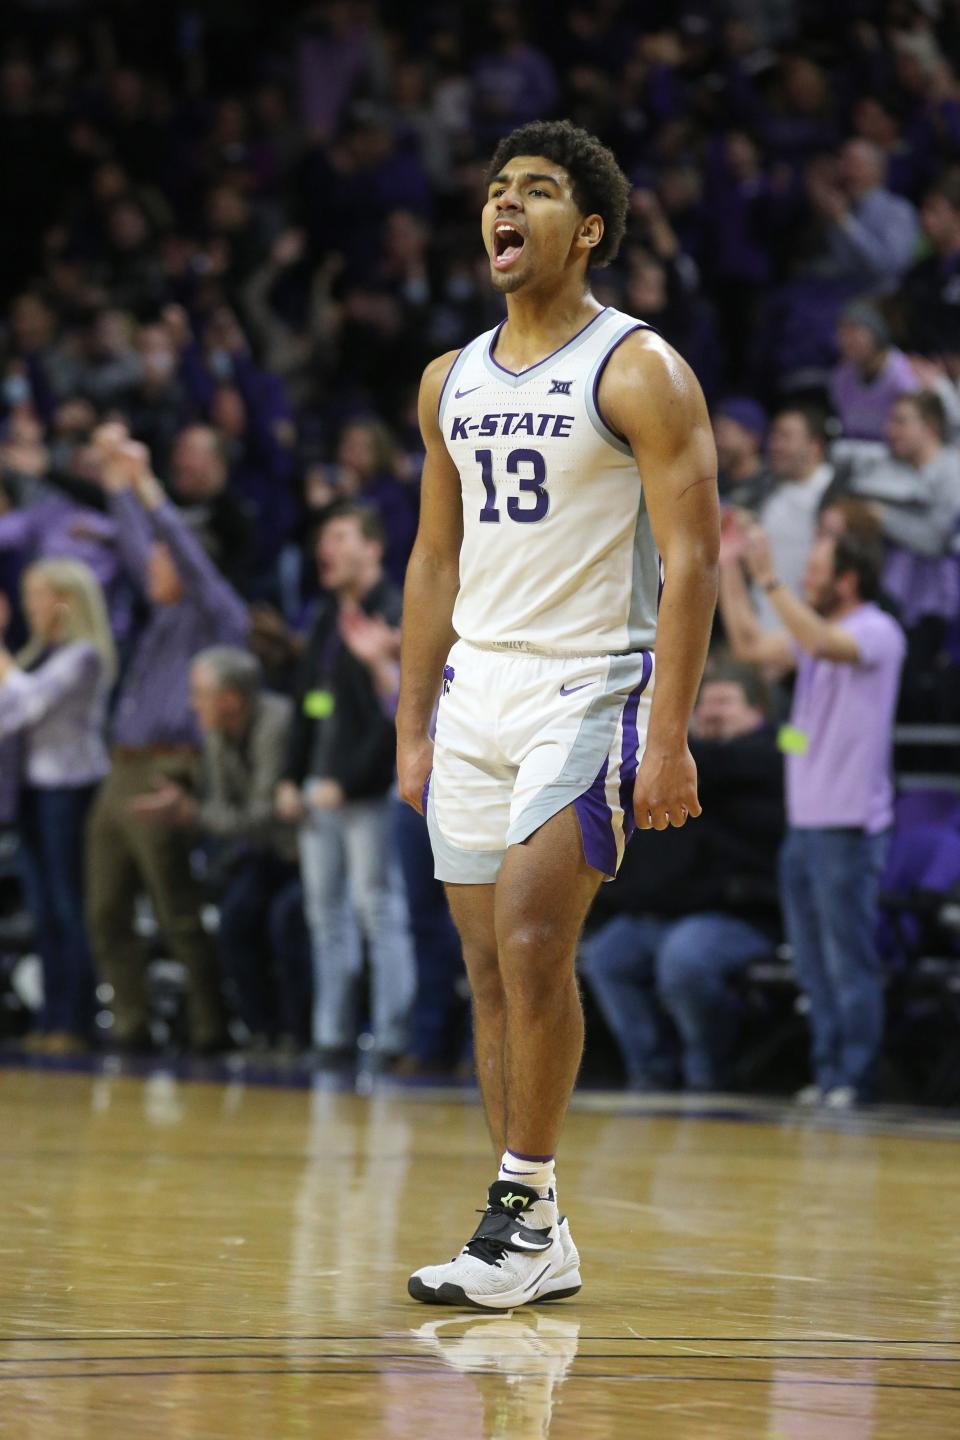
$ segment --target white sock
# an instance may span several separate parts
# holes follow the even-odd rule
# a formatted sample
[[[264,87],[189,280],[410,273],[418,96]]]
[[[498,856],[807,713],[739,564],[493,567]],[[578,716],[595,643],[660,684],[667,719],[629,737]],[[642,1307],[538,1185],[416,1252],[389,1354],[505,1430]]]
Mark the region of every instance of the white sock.
[[[538,1157],[533,1159],[518,1155],[507,1148],[501,1159],[498,1179],[502,1181],[518,1181],[537,1190],[542,1198],[547,1198],[550,1192],[556,1190],[555,1177],[555,1161],[553,1157],[545,1159]]]

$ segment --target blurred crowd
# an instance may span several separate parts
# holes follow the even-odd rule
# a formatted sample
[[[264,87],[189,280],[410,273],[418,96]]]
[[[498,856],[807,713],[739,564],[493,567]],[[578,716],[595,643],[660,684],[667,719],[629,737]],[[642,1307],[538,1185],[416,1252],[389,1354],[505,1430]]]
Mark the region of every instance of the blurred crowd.
[[[784,823],[783,764],[802,764],[812,725],[796,715],[811,677],[778,647],[785,629],[813,662],[848,667],[779,602],[775,581],[822,619],[875,608],[904,639],[875,755],[886,771],[893,720],[960,721],[960,73],[960,5],[952,1],[678,4],[585,3],[397,6],[371,1],[166,7],[12,0],[0,55],[0,188],[13,221],[0,230],[0,817],[15,836],[46,982],[36,1047],[81,1047],[105,1027],[112,1044],[137,1051],[155,1043],[142,898],[189,981],[185,1044],[202,1052],[231,1043],[316,1050],[331,1064],[349,1062],[361,1026],[383,1066],[446,1071],[470,1062],[460,956],[420,818],[392,798],[400,590],[417,523],[420,450],[415,394],[423,365],[501,319],[478,233],[487,158],[500,135],[534,117],[568,116],[610,143],[634,184],[628,237],[617,263],[593,276],[597,298],[649,321],[693,364],[712,406],[725,508],[726,600],[694,729],[718,822],[659,850],[657,884],[638,861],[602,897],[583,967],[636,1086],[726,1084],[737,1028],[729,980],[787,936],[796,952],[804,904],[774,872]],[[819,1093],[872,1090],[883,1004],[857,984],[880,961],[853,945],[850,985],[809,965],[801,980],[822,1017],[842,990],[874,1018],[851,1070],[827,1060],[813,1076]],[[788,799],[794,876],[802,866],[794,831],[865,827],[862,813],[797,818]],[[891,799],[870,810],[869,835],[888,834]],[[875,926],[877,896],[863,895],[862,929]],[[737,805],[739,776],[750,777],[755,807]]]

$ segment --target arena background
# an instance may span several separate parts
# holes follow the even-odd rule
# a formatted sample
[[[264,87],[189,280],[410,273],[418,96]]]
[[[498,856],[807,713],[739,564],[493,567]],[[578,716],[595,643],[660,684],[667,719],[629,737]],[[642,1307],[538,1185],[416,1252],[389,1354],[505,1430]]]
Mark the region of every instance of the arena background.
[[[53,1361],[30,1337],[69,1337],[80,1376],[157,1369],[139,1270],[126,1268],[108,1305],[94,1255],[114,1245],[96,1211],[101,1149],[122,1187],[136,1187],[137,1165],[176,1164],[180,1224],[167,1226],[162,1192],[120,1222],[147,1284],[161,1286],[182,1245],[214,1289],[274,1152],[298,1168],[297,1215],[263,1212],[256,1265],[218,1307],[159,1291],[156,1331],[174,1354],[183,1337],[308,1339],[334,1337],[317,1366],[389,1375],[389,1358],[346,1341],[418,1322],[376,1310],[380,1292],[402,1296],[411,1236],[393,1251],[402,1185],[484,1152],[474,1095],[465,977],[417,818],[372,784],[390,812],[391,953],[366,914],[364,889],[342,892],[357,914],[350,1034],[332,1041],[316,1016],[322,965],[298,867],[295,812],[218,833],[195,772],[203,736],[189,715],[187,679],[194,651],[228,643],[256,654],[265,691],[311,713],[302,657],[329,596],[317,577],[316,538],[337,503],[361,504],[380,518],[385,579],[399,588],[416,529],[421,448],[415,400],[423,366],[501,320],[478,230],[489,158],[498,138],[525,121],[566,116],[610,145],[633,184],[627,239],[615,263],[593,275],[596,298],[649,321],[695,368],[717,426],[722,500],[730,513],[762,521],[788,482],[819,473],[831,497],[884,533],[884,606],[900,618],[907,644],[893,743],[898,800],[877,930],[887,998],[883,1049],[863,1112],[797,1121],[789,1099],[810,1081],[809,1008],[782,932],[773,844],[736,869],[757,817],[744,811],[700,849],[645,850],[597,903],[586,942],[624,918],[664,929],[716,909],[755,921],[765,939],[723,979],[723,1062],[698,1084],[683,1067],[676,1015],[630,1060],[593,983],[584,983],[588,1036],[582,1086],[616,1114],[593,1146],[591,1113],[574,1116],[570,1150],[616,1173],[620,1195],[647,1185],[641,1152],[660,1149],[658,1216],[642,1243],[662,1246],[661,1217],[701,1184],[727,1217],[740,1186],[774,1285],[843,1273],[847,1220],[862,1202],[874,1228],[865,1289],[840,1286],[836,1330],[893,1346],[904,1395],[859,1402],[840,1387],[837,1415],[796,1430],[803,1335],[826,1335],[831,1319],[789,1292],[790,1326],[768,1323],[766,1281],[734,1281],[739,1320],[703,1334],[787,1345],[757,1367],[774,1425],[735,1407],[702,1435],[901,1436],[916,1400],[920,1434],[947,1435],[949,1420],[909,1366],[955,1354],[956,1306],[942,1290],[950,1214],[932,1220],[908,1183],[914,1154],[931,1187],[946,1195],[960,1069],[960,5],[954,0],[731,0],[727,3],[270,3],[6,0],[0,41],[0,613],[0,943],[0,1111],[17,1150],[3,1190],[24,1225],[7,1305],[16,1435],[82,1434],[45,1385]],[[183,882],[160,899],[136,869],[123,952],[142,957],[143,991],[119,1027],[121,975],[87,934],[91,882],[107,888],[114,852],[64,838],[32,893],[23,868],[38,845],[21,742],[32,721],[3,708],[12,659],[32,652],[21,583],[33,563],[81,559],[104,593],[121,678],[100,731],[116,773],[140,748],[188,759],[164,790],[163,835]],[[143,656],[155,609],[132,573],[97,434],[114,422],[147,448],[172,539],[203,557],[204,621],[152,675]],[[553,1392],[577,1355],[576,1327],[553,1321],[451,1369],[484,1377],[465,1434],[550,1434]],[[249,1413],[216,1418],[222,1392],[164,1393],[194,1435],[300,1433],[269,1382],[253,1382]],[[431,1399],[414,1402],[398,1372],[395,1397],[367,1413],[355,1394],[328,1434],[436,1434],[450,1394],[423,1359]],[[757,1176],[773,1164],[798,1228],[830,1162],[837,1188],[816,1255],[772,1221]],[[778,731],[789,715],[790,684],[731,671],[719,620],[709,666]],[[356,1168],[360,1230],[338,1250],[317,1214],[337,1201],[320,1162],[327,1149]],[[619,1408],[602,1387],[636,1363],[620,1353],[594,1366],[602,1409],[578,1411],[578,1435],[638,1435],[646,1412]],[[219,1179],[204,1173],[199,1227],[189,1231],[191,1154],[229,1155],[247,1148],[221,1225]],[[385,692],[395,663],[396,615],[349,647]],[[126,1434],[140,1390],[84,1390],[101,1433]],[[148,748],[116,697],[134,693],[148,711],[179,702],[177,724]],[[702,1257],[667,1245],[662,1294],[681,1290]],[[743,1229],[708,1241],[717,1274],[738,1274]],[[689,1298],[656,1331],[666,1364],[671,1334],[698,1338]],[[605,1306],[631,1244],[609,1224]],[[943,1324],[927,1326],[909,1266],[920,1266]],[[264,1236],[291,1223],[297,1255],[276,1257]],[[902,395],[925,397],[908,408],[913,441],[889,429]],[[631,1331],[615,1306],[597,1319],[593,1339]],[[411,1164],[381,1188],[381,1155],[394,1150]],[[369,1232],[391,1236],[374,1269],[360,1257]],[[68,1295],[72,1225],[85,1300]],[[905,1199],[880,1206],[863,1166]],[[146,1433],[170,1433],[151,1401],[140,1414]],[[880,1351],[859,1356],[874,1398]],[[104,1335],[135,1337],[132,1362],[104,1341]],[[272,1309],[271,1265],[286,1277],[283,1305]],[[730,1173],[712,1169],[713,1137],[722,1135]],[[150,490],[117,480],[135,509]],[[433,1332],[400,1365],[441,1347]],[[423,1126],[437,1123],[435,1153],[423,1154]],[[278,748],[277,781],[299,778]],[[154,1223],[166,1260],[152,1271]],[[744,1141],[730,1117],[759,1121]],[[737,783],[719,764],[715,794]],[[141,1122],[153,1137],[138,1161]]]

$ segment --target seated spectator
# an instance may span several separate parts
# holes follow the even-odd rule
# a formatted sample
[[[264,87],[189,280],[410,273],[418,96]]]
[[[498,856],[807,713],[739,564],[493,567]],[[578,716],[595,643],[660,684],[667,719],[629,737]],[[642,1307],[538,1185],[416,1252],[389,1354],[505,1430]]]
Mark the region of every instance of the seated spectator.
[[[851,139],[837,153],[833,166],[814,165],[808,175],[807,189],[809,204],[821,223],[821,250],[814,264],[817,272],[824,277],[842,280],[866,292],[889,290],[912,263],[918,237],[917,217],[912,203],[885,188],[886,159],[878,146],[865,139]]]
[[[94,974],[86,936],[82,884],[85,823],[93,796],[109,765],[103,738],[108,694],[115,677],[116,658],[102,593],[92,572],[79,561],[43,560],[29,566],[23,579],[23,602],[29,628],[29,641],[14,659],[0,642],[0,743],[15,734],[21,741],[20,854],[26,899],[34,921],[43,974],[43,1005],[35,1048],[53,1054],[84,1047],[90,1042],[94,1011]]]
[[[383,524],[386,538],[384,569],[391,582],[399,587],[402,583],[417,527],[417,493],[400,475],[401,463],[393,437],[385,425],[374,417],[351,420],[342,430],[337,445],[337,487],[339,495],[376,510]]]
[[[33,289],[20,295],[14,300],[10,313],[9,354],[18,367],[11,373],[26,382],[26,389],[21,400],[31,399],[38,414],[45,420],[52,414],[57,401],[75,391],[78,375],[78,366],[59,332],[59,319],[55,309],[42,294]],[[5,398],[8,405],[21,403],[8,394]]]
[[[280,818],[299,823],[300,856],[308,922],[312,938],[315,986],[313,1041],[323,1057],[336,1064],[352,1056],[356,1033],[352,998],[361,958],[360,930],[367,943],[372,971],[372,1026],[378,1063],[389,1064],[405,1048],[407,1018],[415,982],[407,916],[393,848],[393,788],[395,771],[395,731],[388,705],[397,683],[397,666],[371,664],[354,652],[353,623],[364,616],[395,629],[400,621],[401,597],[383,574],[384,533],[375,512],[343,502],[330,510],[318,536],[317,556],[321,582],[327,592],[310,632],[295,691],[291,742],[277,801]]]
[[[489,50],[482,50],[474,64],[474,123],[485,144],[493,145],[500,136],[517,126],[550,113],[557,97],[557,81],[552,65],[546,54],[529,42],[526,32],[527,24],[522,11],[501,1],[487,8],[486,17],[492,43]]]
[[[137,337],[137,372],[120,406],[133,436],[149,449],[159,475],[166,476],[169,472],[171,453],[176,436],[186,418],[186,396],[176,373],[178,360],[174,338],[169,326],[163,323],[153,323],[142,326]]]
[[[822,414],[811,409],[790,406],[780,411],[773,421],[768,446],[769,467],[776,483],[760,507],[760,522],[770,541],[778,574],[788,588],[798,594],[816,529],[818,508],[832,479],[832,470],[826,459],[826,436]],[[778,623],[775,613],[764,597],[759,597],[760,620],[768,629]]]
[[[767,223],[770,189],[760,147],[751,135],[742,131],[732,131],[713,141],[708,158],[707,193],[710,221],[710,243],[704,266],[715,286],[714,292],[729,366],[728,376],[741,384],[749,371],[751,345],[756,324],[759,300],[772,275],[769,227]]]
[[[311,981],[309,949],[304,924],[295,832],[275,819],[274,795],[286,758],[292,707],[287,698],[262,691],[260,666],[248,651],[222,645],[199,652],[191,668],[192,704],[203,735],[203,753],[196,793],[172,780],[133,802],[132,811],[146,822],[189,830],[205,839],[219,907],[218,944],[223,974],[227,978],[240,1016],[256,1047],[278,1044],[283,1048],[301,1048],[308,1043]]]
[[[717,406],[714,416],[713,426],[719,466],[719,485],[721,498],[724,503],[756,512],[776,482],[761,457],[767,431],[767,415],[757,402],[746,397],[729,397]]]
[[[630,843],[620,877],[602,897],[602,909],[617,912],[583,944],[583,973],[620,1048],[631,1088],[645,1090],[672,1086],[677,1071],[677,1038],[683,1084],[690,1090],[717,1090],[729,1083],[738,1025],[738,1009],[728,982],[751,962],[769,956],[779,934],[776,864],[783,829],[782,763],[774,731],[766,719],[766,687],[749,668],[724,661],[712,666],[703,682],[692,720],[691,748],[697,763],[699,791],[704,813],[697,825],[663,835],[640,832]]]
[[[905,135],[905,106],[900,97],[888,93],[863,95],[855,106],[852,117],[853,125],[857,137],[871,142],[878,147],[885,159],[884,183],[889,191],[915,200],[929,174],[930,155],[922,153],[925,147],[919,146]]]
[[[122,1048],[141,1049],[149,1045],[146,974],[134,927],[134,904],[141,887],[150,893],[165,940],[189,975],[188,1016],[190,1046],[197,1052],[217,1051],[226,1041],[216,952],[200,921],[204,895],[191,870],[189,842],[177,832],[143,826],[131,810],[133,802],[172,778],[192,778],[199,758],[199,737],[190,706],[189,671],[195,653],[215,643],[242,643],[247,631],[246,609],[199,545],[151,472],[149,454],[143,446],[129,441],[122,426],[110,425],[97,432],[96,442],[103,458],[103,478],[124,564],[149,606],[148,618],[121,684],[111,726],[112,768],[93,805],[88,834],[87,900],[90,937],[100,977],[113,988],[113,1042]]]
[[[919,232],[913,204],[884,188],[885,157],[878,147],[863,139],[850,140],[833,156],[819,156],[807,165],[804,203],[798,212],[786,205],[779,223],[787,235],[792,261],[789,278],[778,295],[777,312],[769,321],[769,364],[781,378],[781,384],[796,386],[826,382],[834,359],[834,339],[837,321],[844,306],[855,297],[889,293],[912,262]]]
[[[946,172],[927,192],[921,207],[921,223],[933,252],[912,267],[904,277],[898,296],[902,322],[902,342],[907,349],[929,357],[960,356],[960,170]]]
[[[234,584],[240,586],[248,572],[252,535],[251,519],[229,488],[226,450],[217,433],[211,426],[194,424],[179,432],[172,449],[170,479],[171,490],[184,516],[199,535],[212,558]]]
[[[787,838],[781,856],[781,894],[785,925],[798,980],[810,999],[813,1081],[798,1097],[802,1102],[841,1108],[874,1098],[884,1019],[884,982],[876,945],[879,886],[893,818],[892,732],[906,641],[896,621],[877,606],[883,558],[879,542],[851,530],[835,539],[824,533],[813,545],[804,579],[805,599],[800,598],[778,577],[771,545],[759,526],[744,530],[730,518],[721,552],[720,603],[727,635],[740,660],[798,670],[790,719],[779,738],[786,755]],[[783,627],[766,633],[758,623],[740,567],[744,556],[756,585],[771,599]]]
[[[893,406],[887,428],[889,456],[856,472],[852,480],[852,493],[876,504],[889,550],[883,576],[884,590],[897,605],[904,624],[909,630],[931,618],[940,630],[958,611],[956,564],[948,554],[960,520],[960,451],[944,444],[946,420],[940,399],[927,390],[900,398]]]
[[[223,305],[217,308],[202,331],[202,343],[195,340],[186,315],[176,307],[168,307],[165,317],[180,349],[179,377],[196,411],[204,416],[215,430],[226,463],[230,489],[252,513],[256,528],[253,562],[259,572],[269,567],[293,524],[295,513],[293,489],[295,427],[283,380],[256,364],[234,311]]]
[[[847,307],[841,316],[837,336],[841,359],[832,372],[830,383],[830,398],[840,420],[844,437],[857,440],[879,440],[884,438],[890,409],[899,396],[919,389],[908,357],[892,345],[888,326],[877,308],[867,303],[856,303]]]
[[[635,247],[627,255],[629,267],[625,303],[630,312],[648,321],[693,366],[709,400],[716,382],[719,355],[715,327],[711,310],[700,293],[695,272],[683,269],[676,259],[666,259]]]
[[[139,363],[134,344],[134,326],[131,318],[120,310],[109,309],[98,312],[84,339],[84,347],[81,360],[80,384],[84,397],[101,410],[119,403],[132,385],[136,383],[139,373]]]

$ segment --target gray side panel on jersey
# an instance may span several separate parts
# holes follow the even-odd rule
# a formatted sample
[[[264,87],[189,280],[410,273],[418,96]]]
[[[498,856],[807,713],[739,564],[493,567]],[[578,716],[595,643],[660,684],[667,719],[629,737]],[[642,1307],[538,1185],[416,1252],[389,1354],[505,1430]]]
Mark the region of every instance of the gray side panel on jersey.
[[[495,882],[505,854],[505,850],[468,850],[455,846],[448,841],[441,831],[436,813],[433,785],[431,783],[427,798],[426,818],[434,859],[436,880],[447,883],[472,884],[491,884]]]
[[[589,789],[610,752],[624,705],[630,693],[643,680],[644,654],[613,655],[603,689],[594,699],[584,714],[576,737],[561,770],[555,779],[541,789],[510,827],[506,836],[508,846],[525,840],[556,814]]]
[[[660,562],[649,524],[641,477],[641,487],[633,546],[630,602],[627,619],[627,637],[630,648],[652,648],[655,642],[660,575]],[[609,428],[599,411],[598,402],[599,377],[613,352],[630,333],[645,327],[631,317],[627,317],[613,334],[587,377],[584,388],[584,402],[594,430],[617,452],[632,459],[634,454],[629,444]]]
[[[628,318],[608,339],[603,351],[597,358],[586,379],[584,390],[584,401],[591,423],[598,434],[619,453],[627,457],[633,458],[633,452],[628,442],[611,430],[604,420],[599,410],[597,394],[599,376],[616,347],[630,334],[639,329],[648,328],[641,322]]]
[[[619,313],[606,309],[599,312],[583,329],[564,345],[548,356],[518,374],[498,365],[490,354],[491,335],[483,337],[482,359],[485,369],[502,384],[515,388],[525,384],[531,379],[539,375],[550,363],[562,364],[584,345],[597,343],[607,332],[611,322]]]
[[[628,642],[630,647],[652,649],[655,645],[660,587],[660,558],[648,519],[645,498],[641,490],[634,541],[630,602],[627,623]]]

